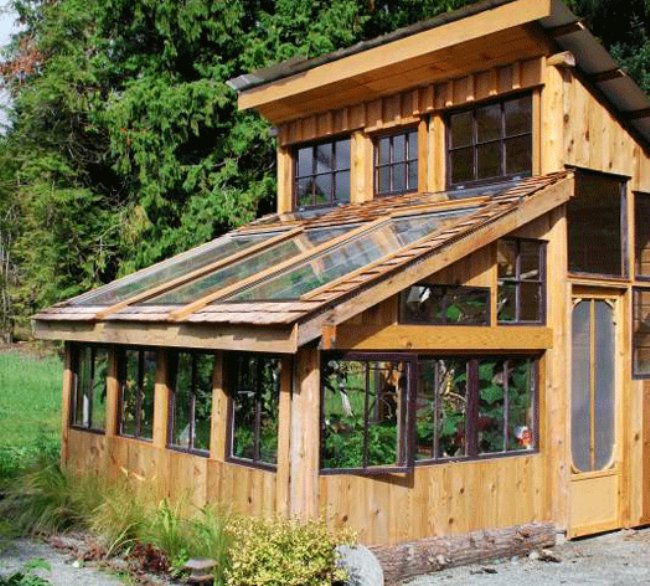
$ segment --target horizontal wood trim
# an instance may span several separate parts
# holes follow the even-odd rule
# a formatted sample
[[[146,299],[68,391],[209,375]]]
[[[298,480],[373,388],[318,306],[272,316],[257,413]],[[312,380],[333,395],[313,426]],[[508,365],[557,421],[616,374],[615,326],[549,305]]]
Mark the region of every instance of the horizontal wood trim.
[[[383,69],[398,66],[407,69],[410,62],[422,57],[423,46],[427,48],[427,55],[450,48],[465,42],[481,38],[494,33],[526,24],[551,15],[551,0],[519,0],[490,10],[391,42],[390,45],[383,45],[325,64],[278,81],[270,83],[239,93],[239,109],[253,108],[292,97],[321,88],[326,89],[337,83],[357,77],[366,81],[371,77],[379,75]]]
[[[296,335],[293,327],[263,327],[213,325],[158,323],[123,323],[105,322],[101,323],[53,322],[33,320],[33,331],[35,338],[45,340],[59,340],[116,344],[186,348],[237,350],[257,352],[292,353],[297,352]]]
[[[544,327],[512,326],[483,327],[477,326],[436,326],[414,325],[393,325],[382,328],[371,326],[351,326],[343,325],[337,327],[334,332],[329,332],[330,345],[332,349],[340,349],[364,351],[387,350],[484,351],[515,350],[545,350],[553,347],[553,332],[551,328]]]

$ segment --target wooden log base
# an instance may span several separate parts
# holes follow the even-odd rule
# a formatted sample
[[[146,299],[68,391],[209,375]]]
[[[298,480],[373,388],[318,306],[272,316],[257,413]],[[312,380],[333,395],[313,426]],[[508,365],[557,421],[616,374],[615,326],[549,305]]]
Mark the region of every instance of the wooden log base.
[[[406,580],[429,573],[444,570],[449,568],[503,558],[525,555],[534,550],[555,546],[556,540],[556,531],[553,523],[531,523],[503,529],[477,531],[461,535],[442,537],[435,537],[392,545],[373,546],[369,548],[378,558],[382,566],[387,586],[399,584]]]

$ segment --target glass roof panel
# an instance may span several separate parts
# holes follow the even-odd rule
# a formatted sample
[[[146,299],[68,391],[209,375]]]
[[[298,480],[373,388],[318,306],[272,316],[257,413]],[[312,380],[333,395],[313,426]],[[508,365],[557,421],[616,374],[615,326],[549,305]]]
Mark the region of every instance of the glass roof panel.
[[[283,230],[269,232],[240,235],[227,235],[165,261],[96,289],[70,301],[70,305],[108,306],[121,302],[152,288],[234,254],[279,235]]]
[[[396,218],[356,237],[346,241],[291,268],[270,277],[226,299],[234,302],[296,300],[307,293],[380,259],[438,230],[446,224],[473,211],[475,207],[458,211]]]
[[[184,305],[224,288],[302,253],[323,243],[333,239],[357,227],[359,224],[349,224],[344,226],[329,227],[307,230],[287,240],[283,241],[234,263],[226,266],[197,279],[142,302],[136,305]]]

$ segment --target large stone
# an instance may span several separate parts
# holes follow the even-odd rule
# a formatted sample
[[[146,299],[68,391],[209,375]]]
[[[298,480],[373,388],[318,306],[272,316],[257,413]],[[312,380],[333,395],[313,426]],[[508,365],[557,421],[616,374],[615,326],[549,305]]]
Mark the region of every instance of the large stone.
[[[376,556],[367,548],[361,545],[353,546],[341,545],[336,548],[338,555],[337,565],[347,571],[349,576],[347,586],[384,586],[384,577],[382,568]]]

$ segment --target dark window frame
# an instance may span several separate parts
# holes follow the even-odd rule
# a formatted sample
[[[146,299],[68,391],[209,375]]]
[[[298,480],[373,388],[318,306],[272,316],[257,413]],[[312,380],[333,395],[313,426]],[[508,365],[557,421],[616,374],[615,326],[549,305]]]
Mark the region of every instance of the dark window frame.
[[[415,466],[442,464],[457,462],[479,461],[499,458],[523,456],[540,453],[540,379],[540,366],[541,354],[529,354],[512,352],[499,355],[495,354],[480,355],[476,354],[447,355],[439,354],[418,356],[418,371],[423,360],[461,360],[466,362],[467,372],[467,407],[465,415],[466,434],[467,438],[466,449],[466,455],[462,456],[442,457],[435,457],[428,459],[420,459],[415,461]],[[532,419],[532,437],[533,447],[525,450],[507,450],[508,417],[504,415],[504,451],[479,454],[479,433],[478,426],[480,398],[480,380],[478,376],[481,361],[492,360],[503,360],[505,364],[509,361],[531,359],[533,369],[532,386],[529,390],[531,395]],[[506,405],[508,396],[506,384],[504,399]],[[439,406],[437,398],[435,405]]]
[[[635,191],[633,192],[634,216],[635,226],[633,254],[634,270],[636,280],[646,282],[650,282],[650,274],[644,274],[639,271],[639,249],[638,245],[639,241],[639,222],[637,222],[637,202],[638,198],[646,198],[650,204],[650,192]]]
[[[211,378],[212,389],[214,390],[214,370],[217,366],[217,357],[214,352],[191,349],[181,349],[173,351],[169,350],[168,361],[170,368],[168,373],[169,393],[166,447],[171,450],[203,457],[210,457],[210,446],[206,449],[199,449],[194,446],[194,441],[196,397],[196,388],[197,382],[196,363],[198,355],[205,354],[214,358],[214,363]],[[189,354],[192,358],[191,388],[189,389],[190,403],[189,434],[189,443],[187,447],[181,446],[173,442],[175,417],[177,385],[178,381],[177,374],[179,354]],[[214,409],[214,404],[212,404],[211,417]]]
[[[68,420],[68,426],[72,429],[93,433],[101,435],[105,435],[107,422],[105,419],[104,428],[93,427],[94,397],[92,391],[90,395],[89,414],[89,425],[83,425],[75,423],[76,415],[76,408],[80,382],[79,371],[82,350],[87,349],[91,349],[91,375],[90,382],[91,392],[94,386],[95,376],[95,363],[96,351],[101,349],[107,352],[110,367],[110,353],[111,347],[107,345],[89,344],[73,344],[71,347],[72,371],[72,387],[70,395],[70,410]],[[108,401],[108,391],[107,393],[106,401]],[[106,388],[108,388],[108,382],[106,382]]]
[[[351,134],[342,134],[321,139],[293,145],[291,150],[292,168],[292,198],[294,210],[307,210],[331,207],[350,203],[351,195],[347,201],[336,199],[336,175],[343,173],[348,173],[350,177],[350,190],[351,192],[352,170],[352,138]],[[300,205],[299,196],[298,184],[301,179],[310,178],[314,178],[329,175],[331,179],[331,188],[329,200],[323,203],[313,203],[314,196],[312,192],[312,203],[308,205]],[[327,144],[332,144],[332,158],[334,162],[334,168],[324,172],[317,172],[316,169],[317,162],[315,154],[318,147]],[[303,175],[298,175],[298,151],[307,148],[312,149],[312,173]],[[336,143],[344,140],[348,140],[350,147],[350,156],[347,166],[340,169],[336,168]]]
[[[445,146],[446,184],[448,190],[460,190],[489,184],[526,178],[533,175],[533,154],[535,125],[533,124],[535,115],[534,108],[533,92],[527,91],[519,93],[484,101],[467,106],[450,109],[445,116]],[[526,97],[531,100],[531,127],[529,132],[510,135],[506,135],[505,102],[521,99]],[[508,174],[506,167],[506,141],[520,138],[530,136],[531,152],[531,170]],[[501,111],[501,122],[500,137],[496,139],[478,142],[476,114],[479,109],[499,103]],[[497,176],[486,178],[478,178],[478,151],[481,146],[499,143],[499,151],[501,174]],[[454,148],[452,140],[451,117],[466,112],[472,112],[472,140],[470,144]],[[474,179],[466,181],[453,182],[453,176],[452,153],[458,150],[462,150],[472,148],[472,166]]]
[[[514,285],[516,298],[515,303],[515,319],[512,321],[503,321],[499,320],[499,312],[497,306],[496,318],[498,326],[513,326],[546,325],[547,319],[547,248],[548,242],[540,239],[527,238],[505,237],[500,240],[514,242],[516,246],[516,268],[514,277],[500,278],[497,275],[497,288],[496,295],[498,304],[499,294],[502,282]],[[530,283],[537,284],[540,288],[540,311],[538,320],[520,320],[521,304],[521,287],[522,283]],[[539,255],[540,271],[540,279],[521,279],[521,242],[535,243],[540,245]]]
[[[540,453],[540,390],[542,386],[540,382],[542,353],[511,352],[499,354],[487,354],[483,355],[479,352],[460,354],[403,352],[399,353],[364,352],[329,352],[321,354],[320,383],[321,387],[320,395],[319,474],[324,476],[335,475],[352,475],[371,476],[393,474],[411,474],[415,467],[445,464],[456,462],[480,461],[510,457],[524,457]],[[466,433],[469,439],[467,446],[467,455],[460,457],[425,459],[415,460],[416,429],[415,425],[417,400],[421,362],[426,359],[462,360],[477,363],[476,372],[478,374],[478,362],[488,360],[532,360],[533,370],[531,393],[533,447],[525,450],[507,450],[500,452],[478,454],[478,432],[476,424],[479,411],[480,380],[476,376],[472,383],[474,391],[470,391],[468,379],[466,423]],[[405,404],[407,410],[404,436],[400,439],[407,450],[405,459],[406,465],[401,467],[395,466],[360,468],[323,468],[325,402],[324,367],[328,360],[344,360],[365,362],[380,361],[405,362],[409,364]],[[471,411],[476,415],[475,421],[470,422],[467,414]],[[367,423],[364,432],[367,437]]]
[[[631,346],[632,350],[631,361],[631,368],[632,378],[635,380],[650,380],[650,372],[646,373],[637,371],[636,350],[636,338],[635,329],[637,321],[636,317],[637,303],[637,294],[641,291],[645,292],[650,295],[650,287],[646,286],[636,287],[635,285],[632,289],[631,318]]]
[[[228,363],[228,368],[224,369],[224,388],[228,397],[227,414],[226,462],[247,466],[253,468],[270,471],[277,471],[277,464],[266,462],[259,459],[259,442],[261,410],[261,401],[256,397],[255,418],[254,443],[257,456],[252,459],[237,456],[233,454],[234,446],[235,418],[235,400],[232,393],[231,385],[235,372],[233,365],[237,361],[233,360],[238,354],[252,354],[261,360],[266,359],[278,360],[282,367],[282,358],[280,354],[264,353],[240,352],[231,352],[223,355]],[[281,382],[278,386],[278,422],[279,420],[279,403],[281,391]],[[280,454],[276,454],[276,459],[279,455]]]
[[[418,126],[408,126],[382,133],[373,136],[373,192],[375,196],[380,197],[418,192],[419,182],[419,135]],[[399,165],[405,165],[405,188],[401,190],[394,189],[394,168]],[[404,136],[404,158],[400,160],[395,161],[393,157],[394,153],[394,139],[399,136]],[[389,163],[380,163],[380,151],[379,144],[382,139],[389,139]],[[389,181],[390,189],[387,191],[380,191],[379,173],[381,169],[387,169],[389,173]],[[409,186],[409,167],[414,164],[417,170],[415,186]],[[414,157],[410,151],[408,136],[413,133],[416,135],[416,151]]]
[[[117,415],[117,436],[149,443],[153,443],[153,429],[151,438],[142,435],[142,411],[141,407],[144,394],[143,390],[144,372],[144,360],[146,352],[152,352],[156,354],[156,364],[155,377],[158,377],[158,349],[153,347],[135,346],[125,346],[115,350],[115,355],[117,362],[117,368],[119,392]],[[124,417],[124,388],[126,377],[126,370],[127,366],[126,351],[138,352],[138,358],[137,394],[135,420],[135,434],[124,433],[123,429]],[[154,401],[152,413],[152,426],[155,419],[155,380],[154,382]]]
[[[470,286],[447,284],[437,284],[424,282],[420,282],[399,293],[398,306],[398,323],[406,325],[439,326],[468,327],[489,327],[492,322],[492,292],[490,287]],[[486,318],[484,323],[445,323],[410,321],[405,317],[405,302],[401,301],[408,295],[412,287],[427,287],[444,289],[445,292],[442,298],[447,299],[448,292],[459,291],[475,292],[480,292],[487,295],[486,310]],[[445,304],[445,310],[449,305]]]
[[[621,260],[621,275],[614,274],[590,272],[578,271],[572,271],[570,268],[571,261],[569,247],[569,238],[568,234],[569,226],[568,209],[567,212],[567,243],[568,273],[570,277],[613,280],[619,281],[628,279],[630,274],[629,252],[628,254],[630,234],[629,230],[627,206],[628,200],[628,184],[631,178],[627,176],[618,175],[613,173],[608,173],[580,167],[566,165],[567,168],[578,174],[606,177],[620,182],[620,202]],[[576,183],[580,178],[576,177]],[[573,197],[579,197],[577,194]]]

